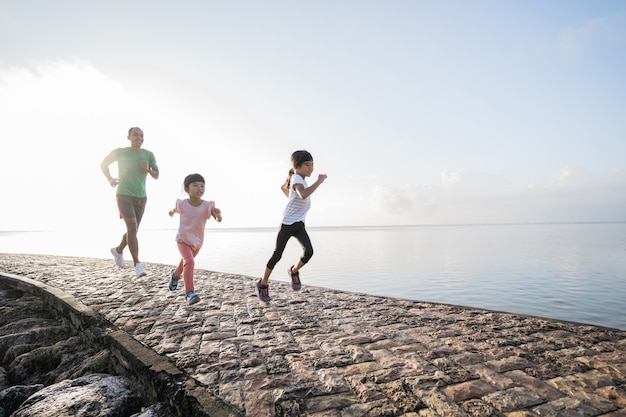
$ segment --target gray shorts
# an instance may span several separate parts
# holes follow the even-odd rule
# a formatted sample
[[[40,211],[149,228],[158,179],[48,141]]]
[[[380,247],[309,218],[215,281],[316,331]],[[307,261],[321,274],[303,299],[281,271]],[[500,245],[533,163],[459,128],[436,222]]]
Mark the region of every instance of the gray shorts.
[[[120,218],[125,219],[135,218],[138,224],[140,223],[144,213],[147,200],[147,197],[141,198],[123,195],[117,195],[116,198],[118,207],[120,214]]]

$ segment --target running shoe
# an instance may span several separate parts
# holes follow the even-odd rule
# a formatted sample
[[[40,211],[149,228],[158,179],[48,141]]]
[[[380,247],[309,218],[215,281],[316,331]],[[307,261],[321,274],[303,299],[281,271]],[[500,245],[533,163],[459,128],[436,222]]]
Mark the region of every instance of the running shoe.
[[[147,275],[147,274],[140,263],[136,263],[138,264],[135,264],[135,272],[136,278],[139,278]]]
[[[200,298],[195,292],[191,291],[187,293],[186,297],[186,301],[188,305],[191,305],[199,302],[200,300]]]
[[[291,280],[292,284],[291,284],[293,291],[297,291],[301,289],[301,283],[299,275],[299,271],[297,272],[293,272],[293,266],[291,266],[288,272],[291,278]]]
[[[118,267],[123,268],[125,267],[125,261],[123,257],[123,254],[118,253],[117,248],[116,249],[115,247],[110,250],[114,258],[115,262]]]
[[[175,268],[172,268],[170,272],[170,278],[168,288],[169,286],[169,290],[173,291],[177,289],[178,282],[180,278],[175,276]]]
[[[256,284],[256,291],[258,296],[260,300],[266,303],[270,302],[269,290],[269,286],[267,285],[261,285],[261,280],[259,280]]]

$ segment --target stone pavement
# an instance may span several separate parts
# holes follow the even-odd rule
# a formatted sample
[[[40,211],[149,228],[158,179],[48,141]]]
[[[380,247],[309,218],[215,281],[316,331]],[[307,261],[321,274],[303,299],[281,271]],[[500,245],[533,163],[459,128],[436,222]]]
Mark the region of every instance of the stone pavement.
[[[576,323],[441,304],[385,298],[312,287],[316,278],[302,275],[303,287],[300,292],[292,292],[287,283],[271,281],[271,304],[260,303],[254,292],[254,277],[200,270],[196,271],[195,285],[202,302],[192,306],[184,305],[184,292],[167,290],[168,265],[144,263],[148,276],[135,280],[131,268],[118,269],[111,260],[33,255],[0,254],[0,273],[25,277],[62,290],[150,349],[167,359],[212,394],[237,411],[228,415],[344,417],[353,416],[496,416],[519,417],[542,416],[626,416],[626,332]]]

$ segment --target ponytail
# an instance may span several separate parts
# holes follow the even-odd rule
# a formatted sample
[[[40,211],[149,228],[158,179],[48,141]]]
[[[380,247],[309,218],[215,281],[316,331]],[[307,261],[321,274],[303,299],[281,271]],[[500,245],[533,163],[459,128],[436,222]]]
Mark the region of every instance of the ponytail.
[[[285,182],[287,189],[290,189],[291,181],[291,179],[295,172],[293,168],[289,170],[288,176]]]

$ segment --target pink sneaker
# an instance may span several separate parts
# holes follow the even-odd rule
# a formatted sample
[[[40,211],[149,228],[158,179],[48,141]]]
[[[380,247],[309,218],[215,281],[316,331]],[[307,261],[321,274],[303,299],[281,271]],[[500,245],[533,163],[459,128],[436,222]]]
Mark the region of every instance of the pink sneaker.
[[[261,280],[259,280],[256,284],[256,291],[258,296],[261,301],[268,303],[270,302],[269,290],[269,286],[267,285],[261,285]]]
[[[292,265],[288,271],[288,272],[291,278],[292,284],[291,284],[293,291],[297,291],[301,289],[301,283],[299,275],[299,271],[297,272],[293,272],[293,267]]]

